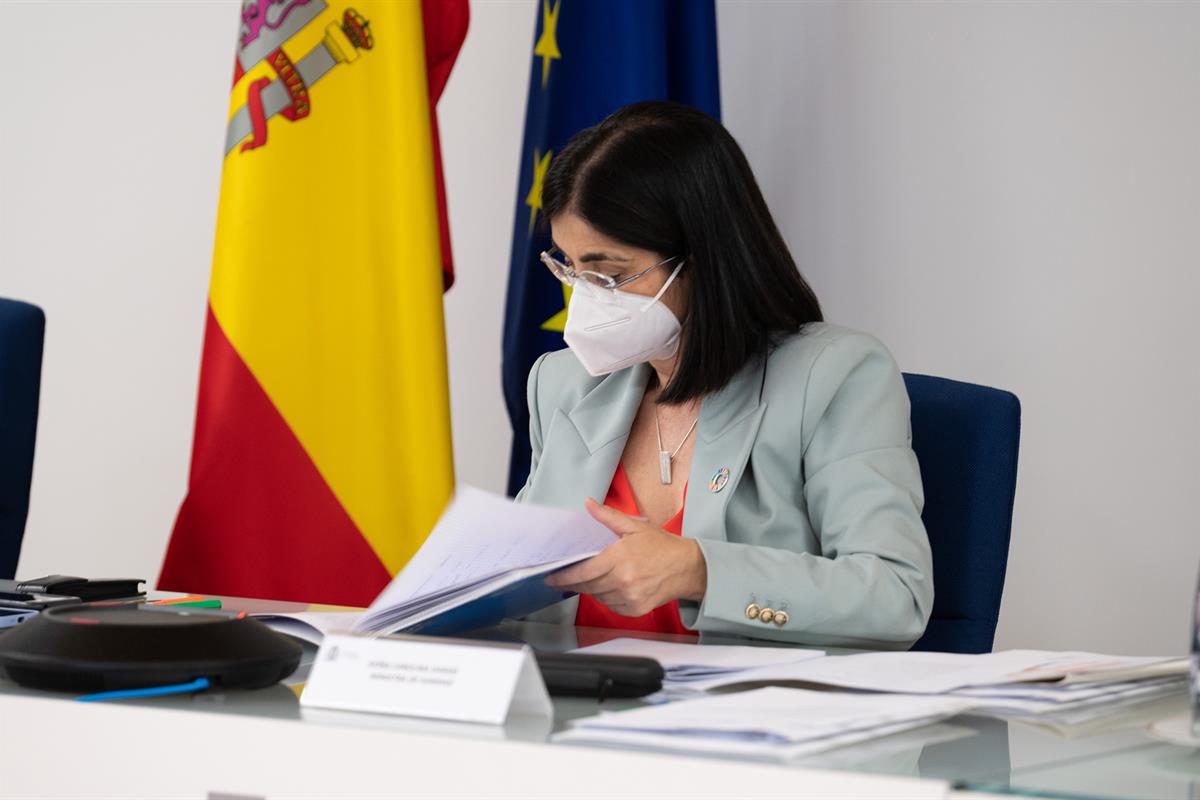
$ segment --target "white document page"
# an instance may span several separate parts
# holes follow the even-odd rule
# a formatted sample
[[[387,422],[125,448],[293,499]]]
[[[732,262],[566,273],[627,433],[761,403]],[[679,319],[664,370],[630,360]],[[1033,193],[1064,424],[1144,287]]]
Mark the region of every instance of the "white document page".
[[[1018,695],[992,695],[975,693],[982,690],[957,690],[952,696],[975,700],[979,705],[979,711],[1004,716],[1034,716],[1044,714],[1072,714],[1084,718],[1109,714],[1119,707],[1176,694],[1185,697],[1187,690],[1186,680],[1149,680],[1122,684],[1119,690],[1070,698],[1063,701],[1030,698]]]
[[[517,503],[507,498],[465,486],[459,488],[454,498],[418,552],[375,600],[359,622],[358,629],[369,629],[377,617],[389,617],[409,606],[420,608],[424,600],[444,600],[492,578],[523,569],[558,563],[572,563],[598,553],[616,540],[616,535],[585,513]]]
[[[1186,687],[1186,677],[1168,677],[1134,681],[1125,681],[1113,683],[1077,683],[1073,684],[1049,683],[1019,683],[963,688],[954,691],[954,695],[983,698],[1016,698],[1056,704],[1070,704],[1133,690],[1157,687],[1171,689],[1181,686]]]
[[[625,748],[648,749],[698,755],[716,755],[746,759],[786,761],[849,745],[889,736],[939,721],[941,716],[907,721],[874,728],[849,731],[797,742],[785,743],[749,738],[686,736],[648,732],[587,728],[571,729],[553,736],[554,741],[621,746]]]
[[[319,646],[327,633],[349,631],[361,616],[361,612],[347,612],[250,613],[250,617],[256,619],[277,632],[287,634]]]
[[[977,655],[925,652],[882,652],[828,657],[794,664],[776,665],[689,683],[688,688],[700,691],[746,682],[765,683],[800,682],[880,692],[934,694],[948,692],[965,687],[1015,683],[1030,680],[1035,675],[1048,680],[1060,679],[1069,672],[1078,680],[1084,676],[1093,681],[1105,674],[1125,681],[1134,666],[1151,676],[1161,673],[1160,665],[1170,659],[1150,659],[1115,657],[1084,653],[1063,653],[1048,651],[1014,650]]]
[[[960,698],[854,694],[769,687],[747,692],[722,695],[595,716],[572,722],[572,730],[560,737],[565,740],[602,739],[611,743],[626,739],[629,743],[650,744],[669,748],[751,755],[755,754],[791,757],[820,749],[887,734],[970,710],[974,702]]]
[[[666,672],[669,679],[696,675],[726,674],[769,665],[795,663],[823,656],[825,651],[799,648],[727,645],[708,645],[666,642],[624,637],[577,649],[577,653],[634,657],[645,657],[657,660]]]
[[[928,652],[874,652],[847,656],[833,656],[792,664],[775,665],[687,684],[690,688],[700,691],[746,682],[763,683],[800,682],[881,692],[920,693],[941,693],[978,682],[993,683],[1002,681],[1008,672],[1028,666],[1029,658],[1010,656],[979,662],[979,656]],[[1008,656],[1001,652],[992,656]]]
[[[844,693],[775,687],[768,687],[741,693],[725,694],[668,704],[607,713],[574,721],[572,727],[646,731],[677,734],[699,734],[785,741],[799,741],[846,731],[878,727],[908,720],[961,712],[974,707],[973,701],[957,698]]]
[[[1010,676],[1012,681],[1060,681],[1064,684],[1072,684],[1136,680],[1168,676],[1181,676],[1187,674],[1189,667],[1187,658],[1114,656],[1083,652],[1015,651],[1039,657],[1041,662]]]

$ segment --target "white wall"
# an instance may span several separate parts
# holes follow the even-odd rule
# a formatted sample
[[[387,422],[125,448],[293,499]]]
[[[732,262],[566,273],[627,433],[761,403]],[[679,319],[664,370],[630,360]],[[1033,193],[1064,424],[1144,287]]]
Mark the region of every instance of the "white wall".
[[[219,181],[222,133],[227,109],[237,8],[236,4],[62,3],[0,3],[0,31],[44,31],[42,35],[10,35],[0,54],[3,94],[0,100],[0,295],[32,300],[48,312],[42,394],[31,508],[18,576],[31,577],[52,572],[156,578],[168,535],[186,484]]]
[[[725,118],[746,149],[798,260],[834,320],[875,332],[892,348],[903,368],[1008,388],[1023,400],[1022,448],[1010,564],[997,644],[1141,652],[1185,650],[1189,604],[1200,564],[1200,531],[1192,505],[1200,490],[1200,325],[1193,311],[1200,292],[1200,3],[723,3],[719,20]]]
[[[512,435],[500,381],[502,327],[533,36],[533,21],[538,3],[525,0],[472,3],[468,36],[438,106],[456,278],[445,302],[456,476],[459,481],[501,493],[505,492]]]
[[[832,319],[879,334],[906,368],[1011,388],[1024,402],[1023,450],[1009,579],[998,646],[1086,647],[1117,652],[1176,652],[1184,648],[1188,601],[1200,561],[1200,541],[1190,508],[1200,477],[1192,458],[1200,446],[1200,326],[1189,312],[1200,289],[1196,266],[1200,173],[1200,52],[1194,46],[1200,5],[1176,3],[1093,4],[722,2],[718,14],[725,121],[747,150],[778,220]],[[14,37],[0,52],[0,73],[7,77],[0,113],[0,295],[23,297],[46,307],[49,323],[33,505],[20,573],[156,574],[186,477],[236,11],[228,2],[68,4],[0,3],[0,30],[39,29],[53,19],[54,37]],[[493,490],[503,487],[510,438],[499,386],[500,329],[535,0],[473,3],[470,34],[439,106],[458,280],[446,301],[458,478]]]

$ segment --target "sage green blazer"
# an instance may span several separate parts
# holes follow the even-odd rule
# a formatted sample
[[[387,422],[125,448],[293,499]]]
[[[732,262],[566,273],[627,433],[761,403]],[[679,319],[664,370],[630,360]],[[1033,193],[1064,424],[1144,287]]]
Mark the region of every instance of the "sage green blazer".
[[[702,602],[679,601],[682,624],[697,631],[806,644],[904,650],[922,635],[933,605],[932,559],[922,519],[923,491],[917,460],[911,446],[910,406],[902,377],[890,352],[873,336],[818,322],[781,342],[768,356],[744,367],[724,388],[702,400],[684,507],[682,534],[697,541],[707,564],[707,592]],[[598,378],[590,377],[569,349],[543,355],[533,366],[527,383],[533,466],[517,500],[582,511],[585,497],[605,498],[652,369],[645,363]],[[570,598],[530,618],[573,624],[578,598]],[[784,625],[750,618],[754,606],[787,612]]]

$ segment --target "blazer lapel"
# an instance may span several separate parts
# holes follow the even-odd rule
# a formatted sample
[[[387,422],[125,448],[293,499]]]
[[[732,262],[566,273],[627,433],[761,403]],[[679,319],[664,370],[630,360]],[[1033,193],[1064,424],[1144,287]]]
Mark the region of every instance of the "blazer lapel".
[[[582,512],[585,498],[589,496],[601,502],[605,499],[648,381],[650,368],[647,363],[608,375],[570,409],[556,408],[545,434],[541,459],[527,498],[531,502]],[[531,620],[573,625],[578,611],[578,595],[529,616]]]
[[[703,399],[697,429],[697,440],[693,453],[683,517],[683,535],[695,538],[725,539],[725,510],[745,472],[750,452],[757,436],[766,405],[760,398],[766,359],[758,359],[747,365],[721,390]]]
[[[570,410],[556,409],[544,442],[536,483],[531,489],[529,499],[541,503],[582,511],[585,497],[590,497],[602,502],[607,494],[612,478],[628,437],[632,423],[642,400],[649,375],[650,365],[641,364],[606,376]]]
[[[530,502],[581,511],[585,497],[604,500],[646,388],[651,367],[645,363],[607,376],[570,409],[556,409],[547,430],[536,478],[527,498]],[[743,476],[767,405],[760,400],[765,360],[756,360],[742,369],[724,388],[702,400],[684,509],[683,536],[724,539],[726,507]],[[717,492],[713,479],[723,469],[728,469],[728,477]]]

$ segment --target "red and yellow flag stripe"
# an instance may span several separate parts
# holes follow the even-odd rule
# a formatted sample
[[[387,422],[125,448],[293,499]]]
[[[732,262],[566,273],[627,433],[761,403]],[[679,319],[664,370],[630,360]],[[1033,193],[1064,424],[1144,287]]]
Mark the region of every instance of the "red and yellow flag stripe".
[[[442,301],[444,281],[422,7],[419,3],[353,0],[353,4],[293,3],[294,21],[257,29],[243,16],[221,189],[191,476],[159,583],[162,588],[332,603],[366,604],[419,547],[445,505],[453,485]],[[437,4],[455,8],[465,33],[466,7],[462,2]],[[287,58],[253,60],[260,53],[281,50]]]

